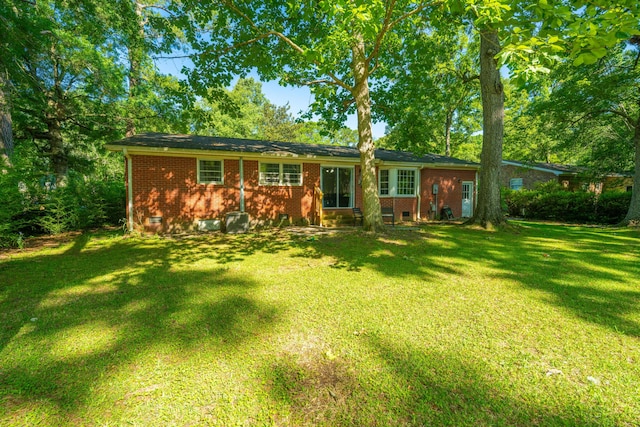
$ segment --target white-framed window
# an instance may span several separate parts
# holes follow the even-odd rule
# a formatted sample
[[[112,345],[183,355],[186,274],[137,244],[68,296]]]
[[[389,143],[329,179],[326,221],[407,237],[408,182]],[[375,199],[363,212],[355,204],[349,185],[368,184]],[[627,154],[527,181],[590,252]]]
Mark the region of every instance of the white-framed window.
[[[415,196],[417,192],[417,186],[416,169],[380,169],[378,173],[379,195],[382,196],[395,196],[402,197]]]
[[[223,184],[223,160],[218,160],[198,159],[198,182],[202,184]]]
[[[380,170],[379,171],[379,193],[381,196],[385,196],[389,195],[390,191],[389,170],[387,169],[382,169]]]
[[[302,185],[302,164],[276,163],[260,163],[259,168],[259,181],[260,185],[284,185],[297,186]]]
[[[523,179],[521,178],[511,178],[510,181],[510,189],[513,190],[517,190],[515,191],[522,189],[523,185]]]
[[[397,169],[397,195],[410,196],[416,194],[415,179],[415,169]]]

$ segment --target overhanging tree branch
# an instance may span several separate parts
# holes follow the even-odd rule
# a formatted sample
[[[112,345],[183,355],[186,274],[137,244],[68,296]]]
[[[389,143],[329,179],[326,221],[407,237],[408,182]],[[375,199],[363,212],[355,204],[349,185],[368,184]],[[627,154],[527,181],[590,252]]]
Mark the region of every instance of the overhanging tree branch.
[[[366,60],[368,65],[373,59],[378,57],[380,48],[385,35],[401,22],[429,7],[441,5],[444,3],[439,1],[422,4],[410,11],[405,13],[393,21],[391,19],[395,6],[396,1],[392,0],[389,5],[384,17],[383,25],[375,40],[373,50]]]

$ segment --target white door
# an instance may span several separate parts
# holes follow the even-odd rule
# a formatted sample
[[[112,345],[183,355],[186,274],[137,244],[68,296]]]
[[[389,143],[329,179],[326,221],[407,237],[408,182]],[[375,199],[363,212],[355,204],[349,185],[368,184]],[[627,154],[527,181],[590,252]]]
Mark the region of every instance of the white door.
[[[462,184],[462,217],[471,217],[473,214],[473,181],[464,181]]]

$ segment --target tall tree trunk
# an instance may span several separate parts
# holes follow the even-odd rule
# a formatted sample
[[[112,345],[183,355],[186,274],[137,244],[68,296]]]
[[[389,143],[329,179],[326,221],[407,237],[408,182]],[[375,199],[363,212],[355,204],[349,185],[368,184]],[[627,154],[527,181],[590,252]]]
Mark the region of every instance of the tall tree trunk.
[[[135,106],[138,89],[141,79],[141,67],[143,51],[142,43],[144,42],[144,24],[142,14],[144,6],[138,1],[134,1],[136,20],[136,27],[135,34],[130,35],[128,46],[129,71],[128,80],[129,87],[128,92],[129,103],[133,110],[128,114],[135,114],[136,109]],[[136,134],[135,122],[133,117],[127,117],[126,122],[126,131],[125,136],[129,137]]]
[[[64,96],[64,92],[61,86],[61,82],[64,73],[60,69],[54,44],[51,49],[53,61],[53,75],[54,87],[49,95],[48,106],[48,111],[45,115],[45,122],[47,126],[47,132],[49,140],[49,152],[51,169],[56,177],[56,182],[58,186],[65,185],[68,169],[68,156],[64,144],[64,140],[62,130],[62,125],[65,114],[64,107],[62,103]]]
[[[373,141],[371,123],[371,101],[368,83],[368,68],[366,60],[364,42],[361,35],[356,35],[356,41],[352,48],[352,66],[355,80],[355,84],[352,93],[356,102],[359,140],[358,145],[361,164],[361,180],[363,199],[363,229],[375,232],[384,230],[384,224],[381,213],[380,201],[378,196],[375,166],[375,147]]]
[[[446,116],[445,131],[445,155],[449,157],[450,155],[451,157],[451,129],[453,117],[453,111],[448,111]]]
[[[502,157],[503,128],[504,116],[504,95],[498,66],[495,57],[500,51],[499,37],[496,30],[482,30],[480,34],[480,78],[483,113],[483,142],[481,156],[481,165],[479,175],[479,182],[478,205],[474,216],[468,222],[472,224],[480,224],[484,228],[502,225],[505,221],[501,208],[500,193],[500,173]]]
[[[13,146],[12,121],[9,100],[9,95],[8,84],[9,80],[6,71],[0,71],[0,168],[12,165],[11,164],[10,160],[13,150]]]
[[[65,184],[66,178],[68,171],[68,157],[64,145],[61,123],[56,116],[49,115],[45,120],[48,130],[47,132],[49,137],[51,168],[56,177],[56,183],[60,186]]]
[[[621,225],[625,225],[640,226],[640,116],[636,122],[633,139],[635,151],[635,160],[634,173],[631,202],[627,213]]]

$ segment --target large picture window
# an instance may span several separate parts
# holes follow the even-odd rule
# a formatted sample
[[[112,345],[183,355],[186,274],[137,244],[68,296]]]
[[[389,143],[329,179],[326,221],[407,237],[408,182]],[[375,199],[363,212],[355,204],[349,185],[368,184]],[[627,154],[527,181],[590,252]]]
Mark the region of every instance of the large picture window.
[[[328,208],[349,208],[353,206],[353,168],[335,167],[323,167],[321,174],[323,197],[323,207]]]
[[[302,185],[302,166],[298,164],[264,163],[260,163],[259,170],[259,181],[260,185]]]
[[[223,184],[223,168],[221,160],[198,160],[198,182],[207,184],[211,183],[216,184]]]

